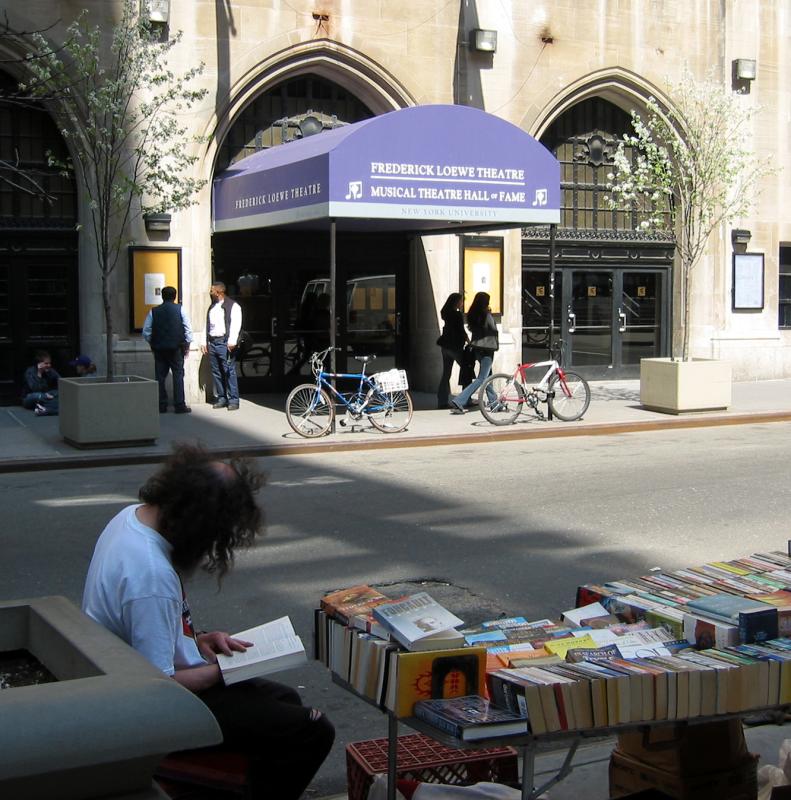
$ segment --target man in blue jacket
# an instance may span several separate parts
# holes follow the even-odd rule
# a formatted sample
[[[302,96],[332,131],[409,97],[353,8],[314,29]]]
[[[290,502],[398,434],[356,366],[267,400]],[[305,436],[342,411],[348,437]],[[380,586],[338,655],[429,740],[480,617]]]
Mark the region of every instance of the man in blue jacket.
[[[168,373],[172,373],[175,413],[191,413],[191,408],[185,404],[184,379],[184,360],[188,356],[192,335],[190,322],[182,306],[175,303],[177,291],[173,286],[164,286],[161,292],[162,303],[149,311],[143,327],[143,336],[150,346],[154,356],[156,378],[159,384],[159,413],[166,413],[168,406],[168,399],[166,384]]]

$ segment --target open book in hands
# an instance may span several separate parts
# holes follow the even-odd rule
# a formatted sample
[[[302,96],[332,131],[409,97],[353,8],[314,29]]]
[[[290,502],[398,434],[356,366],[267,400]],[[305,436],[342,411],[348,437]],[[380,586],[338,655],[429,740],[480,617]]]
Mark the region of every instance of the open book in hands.
[[[291,668],[307,663],[307,659],[304,646],[301,640],[296,634],[288,616],[281,618],[235,634],[234,638],[254,643],[243,652],[235,652],[230,656],[218,654],[217,659],[222,673],[223,681],[227,685]]]

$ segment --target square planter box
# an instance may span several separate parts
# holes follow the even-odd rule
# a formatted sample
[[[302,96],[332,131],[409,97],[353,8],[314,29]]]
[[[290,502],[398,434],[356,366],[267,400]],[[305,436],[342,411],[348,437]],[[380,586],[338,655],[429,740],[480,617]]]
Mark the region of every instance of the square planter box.
[[[62,378],[59,382],[59,409],[60,432],[66,442],[80,448],[131,446],[154,443],[159,434],[158,387],[157,381],[137,376],[116,377],[111,383],[96,377]]]
[[[694,359],[687,362],[666,358],[641,359],[640,376],[640,400],[642,405],[649,410],[678,414],[688,412],[727,409],[732,401],[732,368],[730,363],[711,359]]]
[[[164,797],[152,782],[154,770],[167,752],[218,744],[223,738],[213,715],[198,697],[165,675],[124,642],[93,621],[63,597],[50,597],[21,600],[0,601],[0,652],[28,651],[56,677],[55,682],[5,688],[0,693],[0,797],[19,800],[64,800],[110,798],[114,800],[152,800]]]

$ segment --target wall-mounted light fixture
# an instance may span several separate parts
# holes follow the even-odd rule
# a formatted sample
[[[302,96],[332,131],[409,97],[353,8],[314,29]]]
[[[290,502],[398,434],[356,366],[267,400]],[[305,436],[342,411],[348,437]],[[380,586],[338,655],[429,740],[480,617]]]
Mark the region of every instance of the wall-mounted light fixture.
[[[152,23],[162,23],[167,24],[169,20],[169,14],[170,0],[141,0],[141,13]]]
[[[734,245],[746,246],[749,242],[751,238],[751,231],[746,229],[732,229],[731,236],[733,246]]]
[[[756,79],[757,72],[756,59],[735,59],[735,77],[740,80],[751,81]]]
[[[473,29],[470,33],[470,45],[475,51],[492,53],[496,52],[497,46],[497,30]]]
[[[171,214],[167,213],[148,213],[143,215],[145,227],[147,232],[170,232],[171,222]]]

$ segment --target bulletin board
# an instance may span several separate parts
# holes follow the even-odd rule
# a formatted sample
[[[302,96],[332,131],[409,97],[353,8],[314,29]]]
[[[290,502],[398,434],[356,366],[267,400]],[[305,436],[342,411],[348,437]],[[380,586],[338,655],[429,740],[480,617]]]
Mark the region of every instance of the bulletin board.
[[[181,248],[129,247],[130,299],[130,329],[135,332],[141,332],[149,310],[155,306],[161,304],[161,291],[164,286],[174,286],[178,293],[177,301],[181,300],[182,289],[181,280]]]
[[[732,311],[761,311],[764,306],[764,253],[759,253],[733,254]]]
[[[502,314],[503,260],[503,237],[462,237],[463,255],[463,273],[464,307],[467,311],[475,295],[479,292],[487,292],[490,296],[491,314]]]

